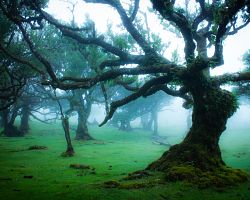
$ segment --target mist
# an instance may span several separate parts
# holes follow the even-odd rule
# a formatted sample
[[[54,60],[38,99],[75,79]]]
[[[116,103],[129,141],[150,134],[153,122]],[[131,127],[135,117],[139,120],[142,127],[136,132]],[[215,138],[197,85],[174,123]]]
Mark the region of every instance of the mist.
[[[223,1],[195,0],[36,0],[0,0],[0,198],[4,200],[66,200],[70,199],[99,200],[242,200],[250,199],[250,54],[250,7],[249,0],[229,0]]]

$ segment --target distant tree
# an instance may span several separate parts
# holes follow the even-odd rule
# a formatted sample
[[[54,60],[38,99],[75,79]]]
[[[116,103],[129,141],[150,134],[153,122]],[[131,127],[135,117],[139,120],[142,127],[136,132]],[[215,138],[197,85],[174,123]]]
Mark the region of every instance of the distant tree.
[[[91,111],[91,109],[93,102],[91,98],[91,93],[88,89],[87,91],[75,90],[77,91],[73,91],[73,96],[69,98],[68,99],[70,103],[70,112],[76,111],[78,116],[78,121],[76,130],[76,134],[75,139],[78,140],[89,140],[93,139],[92,136],[90,136],[88,128],[87,121]]]
[[[2,116],[3,130],[2,132],[5,136],[10,137],[19,137],[24,135],[24,133],[19,130],[18,129],[14,124],[15,120],[19,113],[20,106],[16,103],[15,103],[10,106],[2,111]]]
[[[141,124],[143,129],[149,131],[153,131],[153,137],[158,137],[158,114],[165,105],[166,107],[169,103],[170,97],[160,92],[157,93],[147,98],[140,98],[136,101],[133,101],[119,108],[112,118],[109,123],[110,124],[117,127],[121,130],[126,131],[130,131],[134,128],[131,127],[131,122],[136,119],[139,118],[141,119]],[[114,100],[123,98],[131,93],[120,87],[119,88],[118,86],[116,94],[112,96],[112,100],[115,101]]]

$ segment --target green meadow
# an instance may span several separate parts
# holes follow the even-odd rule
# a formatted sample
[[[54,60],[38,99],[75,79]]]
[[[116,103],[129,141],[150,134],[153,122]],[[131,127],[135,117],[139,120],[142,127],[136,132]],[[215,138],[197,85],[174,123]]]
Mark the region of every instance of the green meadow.
[[[122,180],[130,173],[144,168],[159,157],[168,147],[151,142],[151,133],[136,129],[131,132],[123,132],[111,127],[107,127],[99,128],[95,126],[90,126],[90,133],[97,140],[89,141],[73,141],[74,148],[76,153],[74,157],[60,157],[61,153],[66,150],[66,144],[60,124],[46,125],[36,122],[32,122],[29,134],[22,138],[8,138],[1,135],[0,140],[0,200],[22,200],[50,199],[57,200],[72,199],[95,200],[134,200],[138,199],[147,200],[173,200],[177,199],[194,200],[250,200],[250,181],[242,184],[224,188],[202,188],[183,182],[169,182],[164,184],[160,184],[138,186],[132,181]],[[250,172],[250,137],[249,130],[243,129],[229,129],[223,133],[220,142],[222,153],[224,160],[229,166],[242,169]],[[181,141],[181,137],[176,134],[185,131],[178,127],[169,129],[160,129],[161,133],[168,133],[167,141],[173,144]],[[106,183],[119,182],[121,180],[126,187],[121,188],[117,187],[110,187]],[[75,169],[70,167],[71,164],[81,164],[89,166],[89,169]],[[48,149],[40,150],[28,150],[29,147],[35,145],[46,146]],[[72,139],[75,133],[72,130]]]

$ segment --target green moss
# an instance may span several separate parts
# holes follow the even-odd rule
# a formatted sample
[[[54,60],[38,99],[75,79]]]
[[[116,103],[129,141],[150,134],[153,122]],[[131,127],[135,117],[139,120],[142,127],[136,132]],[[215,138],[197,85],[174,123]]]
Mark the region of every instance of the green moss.
[[[141,182],[137,183],[124,183],[122,184],[117,188],[122,189],[138,189],[148,187],[152,187],[153,184],[149,182]]]
[[[114,180],[112,180],[104,182],[103,186],[106,188],[116,188],[120,186],[120,183],[118,181]]]
[[[151,187],[164,183],[162,180],[162,179],[157,178],[151,179],[153,178],[146,178],[144,179],[140,179],[135,181],[133,180],[124,180],[124,179],[119,181],[113,180],[107,181],[103,183],[103,187],[106,188],[111,188],[126,189],[130,190],[131,189],[136,189],[147,188]]]
[[[213,171],[203,171],[190,165],[182,165],[178,166],[175,166],[169,169],[169,170],[166,175],[166,179],[170,181],[179,181],[183,180],[194,184],[201,188],[214,187],[223,187],[236,185],[244,182],[248,181],[249,175],[247,172],[237,169],[233,169],[226,167],[222,167],[217,169]]]
[[[139,170],[132,173],[129,173],[127,177],[123,178],[125,180],[132,180],[144,178],[150,176],[150,173],[148,171],[144,170]]]
[[[47,125],[31,122],[31,132],[23,138],[12,138],[0,137],[0,158],[1,162],[0,169],[1,173],[0,178],[0,197],[10,200],[25,200],[29,199],[36,200],[46,199],[61,200],[77,200],[81,199],[88,200],[112,200],[117,199],[121,200],[136,199],[151,200],[172,199],[195,200],[199,199],[214,200],[222,200],[249,199],[250,193],[250,182],[243,183],[237,186],[219,189],[226,192],[219,192],[213,188],[198,189],[194,183],[180,181],[174,182],[164,182],[163,174],[158,176],[153,171],[151,176],[129,181],[117,181],[120,180],[129,173],[145,168],[151,162],[159,158],[166,149],[164,146],[152,144],[149,132],[137,131],[125,133],[109,127],[102,128],[90,127],[91,135],[99,140],[104,141],[104,145],[97,144],[93,141],[72,141],[76,153],[74,157],[64,158],[60,157],[60,153],[66,148],[66,144],[61,124]],[[249,129],[234,129],[233,131],[228,130],[223,136],[222,148],[223,158],[229,166],[250,170],[248,158],[250,150],[249,141],[250,140]],[[175,143],[180,142],[183,131],[179,126],[174,128],[160,129],[160,131],[169,134],[169,143]],[[90,170],[73,170],[68,166],[73,163],[85,163],[95,168],[96,174],[91,174]],[[124,187],[131,188],[136,187],[139,189],[121,189],[117,187],[111,188],[107,188],[103,187],[103,183],[111,180],[115,180],[122,185],[128,184]],[[31,145],[47,146],[49,150],[37,151],[17,151],[26,149]],[[245,151],[247,153],[239,158],[232,155]],[[25,179],[24,176],[33,176],[33,179]],[[180,190],[183,196],[179,198]],[[108,168],[112,164],[112,171]],[[152,186],[146,182],[153,182]],[[237,196],[239,193],[241,197]]]
[[[70,168],[77,169],[90,169],[90,166],[89,165],[81,164],[70,164]]]
[[[169,169],[169,170],[166,175],[167,180],[172,181],[176,181],[183,180],[192,181],[192,180],[197,178],[201,173],[201,171],[197,168],[192,167],[194,166],[186,165],[182,165],[178,166],[175,166]]]

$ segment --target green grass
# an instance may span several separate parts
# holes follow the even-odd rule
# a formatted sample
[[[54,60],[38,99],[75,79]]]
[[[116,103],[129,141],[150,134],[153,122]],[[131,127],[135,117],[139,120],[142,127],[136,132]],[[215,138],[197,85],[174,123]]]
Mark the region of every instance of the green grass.
[[[241,185],[221,190],[209,189],[205,189],[201,190],[193,186],[183,183],[172,183],[139,189],[121,189],[115,188],[109,189],[103,187],[103,182],[111,180],[118,180],[125,176],[130,172],[145,168],[149,163],[159,158],[166,149],[164,146],[153,144],[150,139],[150,133],[138,130],[131,132],[120,132],[115,129],[106,127],[104,128],[90,127],[91,135],[98,141],[89,141],[85,142],[73,141],[73,143],[76,153],[74,157],[66,158],[59,156],[66,148],[63,132],[60,125],[48,125],[32,122],[31,127],[31,132],[23,138],[12,138],[0,137],[0,199],[6,200],[37,199],[80,199],[89,200],[93,199],[100,200],[112,200],[159,199],[167,199],[171,200],[178,199],[195,200],[193,199],[218,200],[234,200],[239,199],[250,200],[250,182]],[[230,166],[243,169],[250,171],[250,137],[249,130],[240,129],[242,130],[229,130],[224,133],[220,143],[224,160]],[[167,132],[169,136],[169,140],[172,144],[180,141],[181,137],[174,134],[183,132],[183,130],[176,128],[160,130],[163,133]],[[92,170],[78,170],[70,168],[69,165],[74,163],[90,165],[92,169],[95,168],[96,174],[91,173]],[[46,150],[38,150],[28,151],[27,148],[33,145],[43,145],[49,148]],[[30,179],[24,178],[24,176],[34,176]]]

